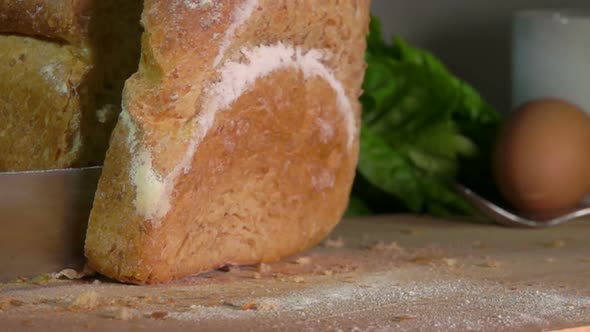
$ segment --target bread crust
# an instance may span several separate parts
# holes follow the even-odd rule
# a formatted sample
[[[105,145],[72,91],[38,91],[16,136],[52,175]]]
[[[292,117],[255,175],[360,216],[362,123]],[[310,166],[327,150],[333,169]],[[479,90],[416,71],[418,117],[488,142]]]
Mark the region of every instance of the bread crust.
[[[365,69],[364,54],[369,15],[369,0],[324,0],[161,1],[149,0],[145,2],[143,49],[139,71],[127,82],[124,94],[124,109],[114,133],[89,224],[86,243],[86,254],[92,267],[101,273],[121,281],[136,283],[162,283],[229,264],[251,264],[276,260],[314,246],[328,234],[342,217],[354,177],[358,154],[359,97]]]
[[[102,165],[111,133],[120,110],[121,93],[124,81],[136,70],[139,57],[139,40],[141,32],[139,20],[143,0],[0,0],[0,73],[3,79],[0,83],[0,123],[4,124],[0,129],[0,171],[19,171]]]
[[[74,0],[70,1],[54,0],[21,0],[17,1],[11,0],[0,0],[0,33],[9,34],[20,34],[64,41],[70,44],[80,45],[87,40],[90,20],[92,13],[92,7],[94,0]]]
[[[73,47],[46,42],[31,38],[12,36],[0,36],[0,78],[0,122],[4,125],[0,126],[0,170],[7,171],[59,168],[67,167],[77,161],[81,152],[82,143],[80,134],[81,112],[81,100],[76,94],[76,89],[83,82],[91,67],[84,57]]]

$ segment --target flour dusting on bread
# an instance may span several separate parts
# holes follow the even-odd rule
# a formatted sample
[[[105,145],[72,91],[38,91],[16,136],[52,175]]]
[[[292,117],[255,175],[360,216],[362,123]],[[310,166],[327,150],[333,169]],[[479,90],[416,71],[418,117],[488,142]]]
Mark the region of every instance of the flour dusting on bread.
[[[293,69],[300,71],[306,79],[317,76],[326,81],[335,92],[339,110],[345,121],[347,132],[347,142],[349,149],[352,145],[356,134],[354,110],[346,94],[343,86],[334,75],[321,61],[323,57],[321,50],[310,50],[306,52],[300,48],[279,43],[273,45],[265,46],[258,46],[251,49],[244,48],[240,51],[245,57],[245,61],[225,63],[220,70],[220,80],[209,88],[204,99],[205,103],[197,119],[197,130],[190,143],[189,148],[179,167],[186,173],[190,170],[193,157],[200,143],[206,136],[209,130],[213,125],[216,113],[227,109],[259,79],[265,77],[278,70]]]
[[[153,169],[152,156],[145,146],[139,142],[137,135],[139,130],[127,110],[123,108],[119,120],[128,130],[127,143],[130,152],[133,156],[130,171],[130,177],[132,182],[136,189],[136,196],[134,202],[135,208],[139,212],[154,226],[158,226],[161,218],[163,218],[170,208],[169,200],[164,198],[167,194],[167,184],[163,178]]]
[[[236,32],[241,26],[247,22],[258,5],[260,1],[256,0],[245,0],[242,4],[238,5],[234,11],[232,16],[233,22],[228,28],[220,45],[220,48],[216,57],[214,60],[214,66],[218,66],[221,62],[224,56],[227,49],[230,45],[230,41],[235,37]]]
[[[167,196],[169,191],[169,184],[167,180],[162,180],[160,175],[155,172],[152,162],[152,156],[149,151],[142,147],[133,160],[132,171],[131,177],[136,187],[136,196],[134,204],[137,210],[142,212],[145,218],[150,221],[151,225],[155,227],[159,226],[161,220],[170,209],[170,201]]]
[[[138,130],[137,126],[131,117],[131,116],[124,106],[119,116],[119,122],[126,127],[128,132],[127,141],[127,145],[131,154],[133,151],[138,144],[137,137]]]
[[[131,167],[132,180],[136,188],[136,210],[154,226],[159,226],[159,219],[163,218],[169,210],[171,197],[176,181],[181,174],[186,174],[191,170],[194,156],[200,144],[214,123],[217,112],[229,109],[235,101],[252,87],[258,79],[265,77],[276,71],[291,69],[299,71],[305,78],[318,77],[324,80],[336,92],[336,101],[347,130],[347,144],[349,148],[352,146],[356,133],[355,113],[342,85],[334,75],[322,62],[324,52],[320,50],[311,50],[305,51],[299,47],[279,43],[273,45],[244,48],[240,51],[246,58],[242,61],[228,61],[219,70],[219,81],[211,85],[205,92],[204,103],[195,123],[191,141],[180,163],[168,174],[162,178],[152,168],[150,152],[140,146],[134,155]],[[121,116],[129,131],[129,147],[133,150],[136,143],[135,136],[136,129],[127,112],[123,111]],[[314,186],[320,189],[330,188],[333,183],[325,176],[321,176]],[[320,129],[329,137],[331,128],[325,121],[320,124]]]
[[[317,126],[320,128],[320,133],[319,138],[321,143],[326,144],[329,140],[333,138],[335,133],[335,130],[333,125],[329,120],[318,117],[316,121]]]
[[[334,186],[336,180],[334,174],[329,171],[325,169],[322,169],[311,177],[311,183],[313,188],[318,191],[321,191]]]
[[[215,2],[212,0],[184,0],[184,3],[187,8],[192,9],[200,9],[207,6],[211,5]]]
[[[273,45],[255,47],[251,49],[242,48],[241,52],[247,61],[235,62],[228,62],[219,70],[221,78],[219,82],[211,86],[205,99],[206,103],[199,118],[200,130],[201,134],[196,137],[203,138],[211,126],[216,112],[228,108],[260,78],[267,76],[277,70],[294,69],[302,72],[305,78],[319,77],[326,81],[335,92],[339,110],[345,121],[348,138],[348,147],[352,145],[356,132],[356,126],[353,108],[342,84],[335,76],[322,62],[324,55],[323,51],[314,49],[306,51],[299,47],[294,47],[280,42]]]
[[[219,21],[222,17],[221,10],[224,4],[218,0],[181,0],[181,2],[184,6],[183,11],[185,7],[191,10],[209,10],[209,15],[203,16],[200,22],[201,27],[206,28],[210,26],[214,23]]]
[[[44,66],[40,69],[40,73],[47,82],[51,84],[58,93],[65,96],[69,93],[69,89],[66,83],[61,79],[64,75],[62,66],[57,63],[51,63]]]

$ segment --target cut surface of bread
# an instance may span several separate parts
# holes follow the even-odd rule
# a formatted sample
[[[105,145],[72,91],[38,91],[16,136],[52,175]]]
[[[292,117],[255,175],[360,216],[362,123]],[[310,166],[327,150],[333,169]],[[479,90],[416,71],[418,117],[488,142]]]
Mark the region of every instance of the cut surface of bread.
[[[139,21],[143,0],[24,0],[18,1],[0,0],[0,97],[0,171],[40,170],[102,164],[112,130],[116,122],[120,107],[121,93],[125,80],[136,70],[139,58],[141,29]]]
[[[123,109],[114,132],[90,218],[86,241],[86,253],[91,267],[103,274],[121,281],[136,283],[161,283],[231,264],[253,264],[276,260],[312,247],[328,235],[341,218],[348,201],[358,156],[359,97],[365,69],[364,54],[369,18],[369,0],[259,0],[165,1],[147,0],[142,20],[145,29],[139,71],[127,81],[124,92]]]

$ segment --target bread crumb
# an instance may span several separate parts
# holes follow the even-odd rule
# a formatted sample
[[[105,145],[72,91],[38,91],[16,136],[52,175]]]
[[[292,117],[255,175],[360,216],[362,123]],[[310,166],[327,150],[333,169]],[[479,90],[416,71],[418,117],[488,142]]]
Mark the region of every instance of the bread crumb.
[[[392,242],[386,243],[382,241],[380,241],[374,245],[370,247],[370,250],[377,251],[399,252],[404,252],[404,249],[397,244],[396,242]]]
[[[412,321],[417,319],[417,317],[413,316],[403,315],[405,316],[397,316],[393,318],[392,319],[393,322],[403,322]]]
[[[241,307],[240,305],[240,310],[247,311],[253,310],[260,311],[274,311],[278,310],[279,305],[275,302],[267,301],[263,301],[259,302],[250,302],[244,303]],[[237,306],[233,305],[231,306],[235,307]]]
[[[54,274],[54,278],[57,279],[64,277],[71,280],[79,279],[79,274],[76,270],[72,269],[65,269],[61,271]]]
[[[246,303],[241,306],[240,309],[244,311],[255,310],[259,309],[258,308],[258,304],[254,302],[248,302],[250,303]]]
[[[26,304],[24,301],[13,299],[12,299],[8,301],[9,305],[16,307],[18,307],[22,306]]]
[[[106,104],[96,111],[96,118],[99,123],[104,124],[108,123],[117,119],[119,109],[114,105],[110,104]]]
[[[131,320],[140,317],[140,314],[138,310],[126,307],[114,307],[110,308],[101,314],[102,317],[120,320]]]
[[[258,272],[254,272],[253,277],[255,279],[261,279],[262,277],[260,273]]]
[[[458,260],[453,258],[445,258],[442,260],[444,264],[445,264],[449,267],[457,267],[458,265]]]
[[[260,263],[257,267],[257,272],[258,272],[262,274],[271,272],[271,267],[267,264],[263,263]]]
[[[489,259],[484,262],[480,264],[478,264],[478,266],[488,268],[497,268],[501,265],[500,264],[497,260],[491,259]]]
[[[34,325],[32,320],[25,320],[21,322],[22,325],[26,327],[33,327]]]
[[[29,278],[21,276],[22,277],[18,277],[11,283],[25,283],[29,281]]]
[[[150,316],[150,318],[160,320],[166,318],[168,316],[168,312],[160,311],[156,311],[158,312],[153,312]]]
[[[331,276],[335,273],[331,270],[325,270],[321,272],[323,273],[322,274],[326,276]]]
[[[342,281],[343,281],[347,283],[354,283],[358,281],[358,279],[356,277],[352,276],[347,276],[342,279]]]
[[[305,279],[304,278],[300,276],[297,276],[293,278],[292,281],[296,283],[304,283],[305,281]]]
[[[307,265],[311,264],[311,258],[307,256],[303,256],[305,257],[300,257],[296,259],[295,263],[299,265]]]
[[[73,300],[69,307],[70,310],[91,310],[96,308],[99,304],[99,294],[95,291],[87,291],[79,294],[77,298]]]
[[[247,302],[243,304],[240,304],[223,300],[225,301],[221,301],[221,305],[224,306],[228,307],[232,309],[243,310],[256,310],[254,309],[255,303],[253,302]],[[216,304],[211,304],[213,305],[208,305],[208,307],[213,307],[218,305]]]
[[[92,276],[96,274],[96,272],[87,265],[85,265],[81,271],[78,271],[74,269],[70,268],[65,269],[53,274],[53,278],[58,279],[65,278],[71,280],[77,280]]]
[[[326,239],[322,244],[324,247],[329,248],[342,248],[345,246],[345,242],[343,238],[341,237],[339,237],[335,239],[330,238]]]
[[[545,262],[549,263],[553,263],[555,262],[555,258],[551,257],[547,257],[546,259],[545,257]]]
[[[278,303],[270,301],[262,301],[258,303],[258,310],[261,311],[275,311],[279,309],[279,307]]]
[[[439,258],[435,257],[425,256],[420,256],[422,257],[417,257],[410,259],[410,262],[421,265],[427,265],[432,263]]]
[[[424,231],[419,229],[409,228],[411,229],[402,230],[401,233],[407,235],[419,235],[423,234]]]
[[[553,241],[545,244],[546,249],[547,248],[560,248],[565,246],[565,242],[562,240],[555,240]]]
[[[31,280],[31,283],[37,285],[46,285],[50,282],[57,279],[51,274],[43,274],[36,277]]]

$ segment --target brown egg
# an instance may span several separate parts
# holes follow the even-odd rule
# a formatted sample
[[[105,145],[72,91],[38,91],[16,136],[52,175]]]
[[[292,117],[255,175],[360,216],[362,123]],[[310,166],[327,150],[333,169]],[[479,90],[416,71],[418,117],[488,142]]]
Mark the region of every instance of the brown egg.
[[[543,214],[556,213],[575,206],[590,192],[590,117],[575,105],[556,99],[541,99],[526,104],[518,108],[505,124],[498,138],[494,159],[494,165],[496,181],[505,198],[517,208],[527,212]]]

